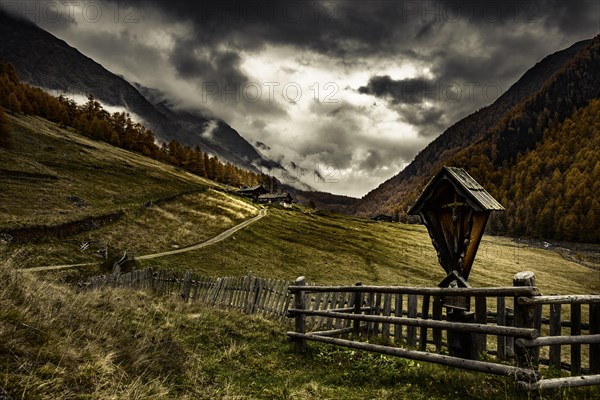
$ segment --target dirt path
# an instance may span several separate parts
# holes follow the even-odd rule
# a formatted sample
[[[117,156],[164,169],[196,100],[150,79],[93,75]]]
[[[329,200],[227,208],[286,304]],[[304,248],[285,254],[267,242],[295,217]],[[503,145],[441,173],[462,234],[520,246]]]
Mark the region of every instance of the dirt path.
[[[216,236],[198,244],[174,250],[138,256],[135,257],[136,260],[147,260],[171,255],[178,254],[200,249],[217,243],[229,237],[238,231],[263,218],[267,213],[267,209],[260,209],[260,210],[258,215],[235,226],[227,230]],[[28,268],[23,270],[33,272],[55,270],[78,267],[93,265],[97,263],[81,263],[79,264],[73,264],[57,265],[40,267]]]

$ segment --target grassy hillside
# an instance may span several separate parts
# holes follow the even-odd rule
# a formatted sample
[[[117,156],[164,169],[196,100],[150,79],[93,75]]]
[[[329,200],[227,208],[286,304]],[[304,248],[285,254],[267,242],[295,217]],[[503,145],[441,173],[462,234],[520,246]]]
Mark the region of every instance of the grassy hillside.
[[[0,243],[0,362],[0,398],[5,391],[14,398],[33,399],[185,398],[204,399],[226,398],[247,399],[400,399],[515,399],[513,379],[477,374],[401,359],[312,344],[308,355],[297,356],[285,339],[286,326],[257,317],[206,308],[203,304],[182,305],[176,299],[154,297],[147,293],[125,290],[105,290],[80,294],[64,281],[78,278],[79,271],[36,274],[16,270],[24,267],[94,260],[93,250],[80,251],[81,242],[108,241],[111,249],[134,249],[138,254],[161,251],[200,242],[256,214],[257,210],[251,203],[224,192],[221,186],[151,160],[74,134],[40,119],[29,117],[10,117],[14,144],[10,150],[1,150],[0,231],[37,226],[53,227],[94,216],[120,211],[120,220],[68,237],[44,237],[31,243]],[[140,262],[139,266],[155,266],[192,271],[216,276],[245,274],[250,271],[259,276],[291,279],[304,274],[310,283],[361,283],[435,286],[444,276],[423,226],[383,223],[301,208],[290,210],[270,208],[267,216],[220,243],[191,252]],[[533,269],[543,293],[600,293],[600,271],[586,268],[550,250],[520,245],[507,238],[485,237],[469,280],[475,286],[510,285],[514,272]],[[562,392],[547,398],[596,399],[599,390],[586,388]]]
[[[25,267],[64,263],[98,261],[93,253],[106,242],[113,251],[129,249],[141,254],[194,244],[202,241],[256,214],[256,208],[245,201],[222,192],[223,186],[137,154],[83,137],[40,118],[20,116],[10,116],[13,146],[8,149],[0,148],[0,232],[10,233],[21,227],[34,232],[118,212],[121,218],[115,222],[75,235],[65,233],[62,237],[50,233],[32,242],[12,243],[12,249],[18,251],[19,264]],[[86,251],[80,251],[80,245],[86,242],[93,243]]]
[[[251,271],[257,276],[292,279],[304,274],[309,282],[338,284],[347,283],[413,285],[435,286],[445,275],[438,262],[426,230],[423,226],[374,222],[367,220],[322,212],[294,211],[270,209],[266,217],[226,240],[215,245],[196,251],[144,262],[144,266],[187,269],[210,275],[240,275]],[[472,269],[469,282],[474,286],[512,286],[512,276],[518,271],[529,270],[536,272],[538,284],[544,293],[600,293],[600,271],[587,268],[564,258],[554,251],[518,244],[507,238],[485,236]]]

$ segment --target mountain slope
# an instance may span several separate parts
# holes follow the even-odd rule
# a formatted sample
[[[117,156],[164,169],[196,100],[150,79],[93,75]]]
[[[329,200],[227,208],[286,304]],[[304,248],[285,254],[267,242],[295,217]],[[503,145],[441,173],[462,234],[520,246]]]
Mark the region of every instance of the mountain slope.
[[[138,83],[131,83],[159,112],[176,125],[179,132],[200,133],[207,149],[212,149],[212,153],[217,154],[223,153],[228,155],[228,160],[238,165],[249,165],[270,170],[275,169],[283,169],[280,165],[273,161],[266,159],[257,149],[239,135],[237,131],[223,121],[205,116],[197,110],[176,109],[164,93],[156,89],[148,88]]]
[[[493,104],[463,119],[448,129],[417,156],[407,168],[364,197],[353,210],[358,215],[368,215],[395,210],[402,217],[405,210],[417,197],[427,180],[444,164],[463,166],[494,195],[505,202],[520,201],[517,197],[505,197],[499,190],[508,168],[516,164],[520,155],[530,152],[544,140],[544,132],[549,128],[563,121],[579,108],[587,106],[591,99],[600,98],[600,61],[599,50],[600,36],[592,40],[580,42],[567,49],[547,57],[531,69],[501,97]],[[495,225],[499,233],[522,234],[532,234],[515,229],[514,223],[503,226]],[[575,156],[585,142],[580,141],[570,156]],[[522,193],[534,190],[531,183],[522,189]],[[512,220],[519,218],[508,211],[506,217]],[[548,237],[559,237],[553,234]]]
[[[124,79],[112,73],[93,60],[82,54],[76,49],[30,22],[10,16],[0,10],[0,59],[15,66],[22,80],[43,88],[53,90],[70,95],[92,95],[105,104],[122,107],[142,120],[143,124],[154,131],[157,138],[163,141],[175,140],[192,147],[196,145],[225,161],[256,171],[261,168],[271,168],[278,165],[264,158],[256,149],[227,124],[221,120],[200,116],[196,113],[191,118],[188,114],[185,122],[179,121],[184,114],[162,107],[158,108],[144,97],[139,91]],[[217,127],[211,131],[210,140],[203,135],[203,121],[213,122]]]
[[[524,74],[514,85],[491,105],[483,108],[459,121],[450,127],[416,156],[413,162],[397,175],[391,178],[367,194],[354,209],[354,213],[365,216],[382,212],[389,212],[400,205],[408,204],[419,191],[414,188],[435,173],[436,167],[467,146],[475,142],[482,137],[485,131],[493,126],[501,117],[506,112],[529,94],[538,89],[567,61],[590,42],[583,41],[577,43],[565,50],[550,55]]]

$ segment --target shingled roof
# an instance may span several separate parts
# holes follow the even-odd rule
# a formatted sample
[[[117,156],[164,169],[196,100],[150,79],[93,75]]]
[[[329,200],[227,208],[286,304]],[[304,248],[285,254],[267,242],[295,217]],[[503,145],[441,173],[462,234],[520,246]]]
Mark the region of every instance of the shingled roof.
[[[246,187],[238,190],[238,192],[250,192],[258,190],[262,188],[263,189],[265,188],[261,185],[257,185],[250,187]]]
[[[418,214],[421,209],[426,205],[427,201],[434,193],[436,186],[443,180],[447,180],[451,183],[458,194],[465,198],[468,204],[478,211],[501,211],[505,208],[495,199],[473,178],[462,168],[444,166],[442,170],[429,182],[416,202],[407,213],[413,215]]]

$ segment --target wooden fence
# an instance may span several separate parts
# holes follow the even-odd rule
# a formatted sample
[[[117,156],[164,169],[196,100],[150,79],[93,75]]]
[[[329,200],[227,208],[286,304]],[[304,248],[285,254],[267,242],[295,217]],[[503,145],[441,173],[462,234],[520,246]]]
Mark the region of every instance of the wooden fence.
[[[237,310],[248,313],[258,313],[276,319],[284,320],[291,296],[288,290],[290,282],[282,280],[255,278],[251,273],[245,276],[229,277],[215,277],[201,276],[188,272],[180,272],[148,268],[123,274],[112,274],[93,277],[88,281],[79,284],[80,290],[90,290],[105,287],[126,287],[151,290],[160,295],[176,295],[186,302],[191,301],[200,301],[210,305]]]
[[[495,374],[515,376],[519,386],[530,391],[549,388],[600,385],[600,295],[568,296],[542,296],[534,286],[533,273],[519,273],[514,277],[513,286],[490,288],[431,288],[380,286],[307,286],[302,276],[289,288],[294,294],[293,308],[288,313],[295,318],[295,331],[287,333],[295,342],[296,350],[305,351],[308,340],[316,341]],[[547,365],[570,372],[570,376],[543,380],[539,365]],[[368,336],[371,344],[360,340]]]
[[[150,290],[161,295],[176,295],[184,301],[200,301],[210,305],[258,314],[284,321],[286,316],[295,318],[295,331],[287,333],[299,351],[304,351],[309,340],[495,374],[514,376],[519,386],[530,391],[549,388],[600,385],[600,295],[542,296],[534,285],[533,273],[519,273],[514,277],[513,286],[486,288],[462,288],[371,286],[307,286],[302,276],[293,285],[288,281],[258,278],[251,274],[235,277],[208,277],[190,273],[148,268],[127,273],[96,276],[79,286],[83,290],[111,287],[127,287]],[[551,379],[541,378],[546,366],[569,372],[570,376]],[[364,343],[366,337],[372,343]]]

